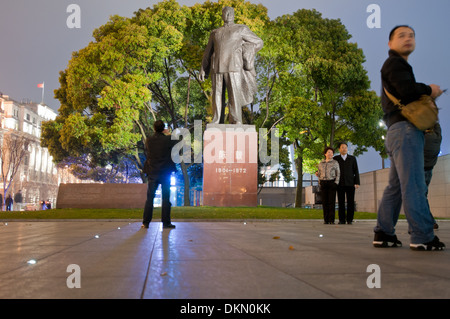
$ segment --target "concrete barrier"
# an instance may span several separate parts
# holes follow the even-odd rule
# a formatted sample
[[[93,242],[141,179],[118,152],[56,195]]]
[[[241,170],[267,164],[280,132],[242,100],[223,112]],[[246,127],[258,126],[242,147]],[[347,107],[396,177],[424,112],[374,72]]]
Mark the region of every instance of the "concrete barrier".
[[[61,184],[59,187],[56,208],[142,208],[143,210],[146,200],[147,184],[103,184],[93,183],[91,184]]]
[[[429,188],[428,197],[431,211],[434,217],[450,218],[450,155],[446,155],[438,158],[437,163],[433,170],[433,176]],[[384,190],[388,184],[389,170],[391,169],[388,168],[384,169],[360,174],[361,185],[355,194],[355,200],[357,203],[357,211],[373,212],[377,212]],[[401,212],[403,214],[403,208]]]

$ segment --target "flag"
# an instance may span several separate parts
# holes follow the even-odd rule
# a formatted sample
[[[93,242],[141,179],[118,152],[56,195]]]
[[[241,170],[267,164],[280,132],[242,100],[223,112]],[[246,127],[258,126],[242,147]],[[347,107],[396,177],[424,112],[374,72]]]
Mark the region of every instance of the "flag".
[[[42,99],[41,104],[44,104],[44,82],[40,83],[38,83],[37,86],[38,88],[42,88]]]

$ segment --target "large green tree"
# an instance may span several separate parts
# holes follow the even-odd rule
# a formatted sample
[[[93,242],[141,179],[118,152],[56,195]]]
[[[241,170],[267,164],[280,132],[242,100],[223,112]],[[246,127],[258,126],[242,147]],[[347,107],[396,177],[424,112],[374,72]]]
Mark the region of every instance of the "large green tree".
[[[377,96],[373,91],[369,91],[370,83],[363,65],[365,59],[362,51],[356,44],[349,41],[351,37],[343,24],[339,20],[323,18],[317,10],[300,10],[294,13],[277,18],[268,25],[266,31],[265,48],[261,53],[260,68],[265,74],[260,90],[261,105],[261,115],[271,127],[276,126],[295,148],[295,164],[299,180],[297,186],[296,206],[301,205],[302,193],[302,176],[304,171],[313,173],[317,162],[323,157],[322,152],[326,145],[334,146],[339,141],[347,141],[356,146],[354,154],[359,155],[370,147],[374,147],[378,152],[383,152],[383,143],[381,137],[384,130],[377,125],[382,116],[382,110]]]
[[[74,53],[66,70],[60,73],[60,88],[54,92],[61,103],[57,120],[43,124],[42,144],[47,147],[57,162],[69,156],[78,157],[87,155],[92,165],[106,166],[114,159],[131,158],[142,173],[143,165],[144,141],[152,130],[152,124],[157,117],[170,124],[173,129],[182,128],[193,129],[194,120],[207,120],[211,88],[210,80],[203,84],[197,79],[204,48],[207,42],[210,31],[222,25],[221,12],[223,5],[233,6],[236,11],[236,22],[246,24],[256,32],[261,31],[268,18],[266,7],[241,0],[208,1],[191,7],[181,6],[174,0],[167,0],[159,3],[150,8],[138,10],[131,19],[113,15],[110,21],[93,32],[94,40],[86,47]],[[194,163],[190,155],[190,163],[183,161],[179,164],[183,173],[185,191],[185,205],[189,203],[189,186],[188,167]]]

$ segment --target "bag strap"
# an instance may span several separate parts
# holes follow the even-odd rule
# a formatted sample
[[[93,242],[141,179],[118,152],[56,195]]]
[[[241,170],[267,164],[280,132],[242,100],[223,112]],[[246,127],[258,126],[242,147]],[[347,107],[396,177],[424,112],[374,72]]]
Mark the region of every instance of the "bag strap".
[[[384,91],[388,98],[396,105],[400,108],[400,109],[404,107],[403,103],[402,105],[400,101],[396,98],[385,89],[387,88],[384,88]]]

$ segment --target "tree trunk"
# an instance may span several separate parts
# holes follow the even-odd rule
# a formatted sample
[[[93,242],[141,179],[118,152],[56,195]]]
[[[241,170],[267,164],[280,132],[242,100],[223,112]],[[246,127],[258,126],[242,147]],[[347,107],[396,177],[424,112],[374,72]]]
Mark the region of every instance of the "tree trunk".
[[[303,158],[299,155],[295,160],[296,167],[298,175],[297,185],[296,189],[295,206],[296,208],[300,208],[302,206],[303,190],[302,184],[303,178],[303,173],[302,166]]]
[[[180,163],[180,164],[183,175],[184,185],[184,206],[191,206],[190,199],[190,181],[187,169],[188,169],[188,165],[183,162]]]

